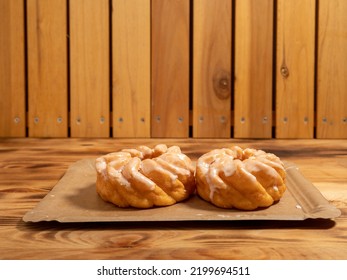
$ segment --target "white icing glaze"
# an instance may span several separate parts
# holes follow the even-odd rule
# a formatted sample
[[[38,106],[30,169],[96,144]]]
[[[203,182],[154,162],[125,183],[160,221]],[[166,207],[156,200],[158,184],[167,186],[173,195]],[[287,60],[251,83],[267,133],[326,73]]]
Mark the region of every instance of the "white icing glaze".
[[[140,169],[144,171],[143,172],[144,174],[148,174],[154,171],[165,174],[170,177],[171,181],[174,182],[178,177],[178,176],[169,171],[165,169],[160,165],[156,163],[157,162],[150,160],[153,161],[148,164],[144,163],[146,162],[141,162],[141,166]],[[150,161],[149,159],[146,161]]]
[[[126,188],[130,188],[131,186],[128,180],[125,178],[121,172],[121,170],[117,170],[113,168],[110,168],[108,174],[114,178],[120,185],[126,187]]]
[[[261,172],[272,178],[276,178],[279,176],[276,170],[270,166],[262,162],[257,160],[252,160],[248,159],[244,161],[245,167],[246,170],[253,174]]]
[[[172,146],[167,149],[167,153],[170,153],[181,154],[181,149],[177,146]]]
[[[275,167],[275,168],[284,170],[284,167],[282,162],[280,161],[274,161],[264,157],[261,157],[256,159],[270,166]]]
[[[131,157],[137,157],[141,159],[143,158],[143,153],[140,151],[136,149],[125,149],[123,150],[122,151],[122,152],[129,153]]]
[[[205,176],[208,171],[209,165],[209,164],[203,161],[198,161],[197,164],[198,167]]]
[[[207,178],[207,181],[210,187],[210,200],[213,200],[214,194],[218,188],[219,188],[225,184],[218,174],[218,169],[214,167],[210,167],[209,170]]]
[[[252,173],[255,173],[261,171],[261,169],[258,163],[253,162],[255,161],[250,160],[246,160],[245,162],[244,160],[244,165],[246,170]]]
[[[155,150],[153,150],[146,146],[140,146],[136,149],[141,152],[141,156],[140,158],[142,159],[147,158],[151,158],[154,151]]]
[[[96,162],[96,167],[97,171],[101,173],[102,171],[106,170],[106,165],[107,167],[106,161],[103,159],[97,159]]]
[[[165,169],[175,174],[179,174],[187,176],[191,175],[189,170],[175,165],[168,161],[166,161],[159,157],[160,158],[156,158],[156,162],[160,165]]]
[[[250,173],[243,167],[242,167],[239,169],[243,171],[243,176],[244,174],[247,178],[248,176],[248,179],[254,183],[257,183],[257,180],[255,176]]]
[[[178,153],[174,155],[180,159],[180,160],[185,161],[188,159],[186,155],[181,153]]]
[[[145,186],[147,186],[150,190],[154,190],[154,189],[156,185],[154,182],[142,174],[138,171],[138,166],[135,165],[137,164],[132,164],[129,161],[129,164],[131,164],[130,168],[131,172],[130,173],[132,177],[136,180],[140,182]]]
[[[226,163],[222,165],[223,174],[224,173],[226,177],[230,177],[231,176],[236,172],[236,168],[233,162],[224,162]]]
[[[158,156],[162,154],[166,153],[167,149],[168,149],[166,145],[164,144],[158,144],[160,145],[156,145],[153,150],[153,154],[154,152],[155,156]]]

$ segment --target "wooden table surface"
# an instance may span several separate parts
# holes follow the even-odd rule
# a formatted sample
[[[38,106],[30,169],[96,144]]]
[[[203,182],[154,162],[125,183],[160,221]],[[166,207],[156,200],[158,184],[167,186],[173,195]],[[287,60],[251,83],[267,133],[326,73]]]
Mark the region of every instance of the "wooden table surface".
[[[226,139],[222,140],[180,139],[139,139],[135,140],[103,139],[21,139],[0,139],[0,259],[347,259],[347,140],[248,140]],[[25,223],[22,219],[25,213],[35,207],[40,200],[49,192],[64,174],[69,165],[82,158],[96,157],[122,148],[135,147],[141,144],[152,146],[157,143],[176,144],[186,153],[194,159],[209,149],[237,144],[243,147],[253,147],[275,153],[283,159],[293,162],[299,167],[303,175],[317,187],[326,199],[341,210],[341,216],[333,220],[277,221],[186,222],[86,223],[63,223],[53,222]]]

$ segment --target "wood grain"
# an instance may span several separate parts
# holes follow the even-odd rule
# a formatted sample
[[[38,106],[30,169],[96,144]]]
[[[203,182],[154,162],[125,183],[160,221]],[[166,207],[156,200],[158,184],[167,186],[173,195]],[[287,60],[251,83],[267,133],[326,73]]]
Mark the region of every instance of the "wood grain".
[[[150,109],[151,103],[150,82],[150,74],[151,70],[150,59],[150,40],[151,36],[150,29],[150,21],[151,8],[149,0],[113,0],[112,15],[112,53],[113,63],[112,67],[113,79],[113,137],[150,137]]]
[[[110,139],[7,139],[1,138],[0,146],[0,259],[230,259],[330,259],[334,260],[347,258],[347,246],[345,240],[345,233],[347,229],[347,193],[345,189],[347,158],[347,142],[343,140],[281,140],[271,139],[267,140],[215,139],[211,140],[195,139],[164,139],[167,145],[179,145],[185,153],[195,160],[202,154],[213,148],[218,148],[237,144],[243,147],[261,148],[278,155],[283,160],[294,162],[308,180],[312,182],[330,202],[341,209],[342,215],[334,221],[326,220],[307,220],[302,222],[270,221],[208,222],[128,223],[57,223],[53,222],[41,223],[25,223],[21,220],[24,214],[32,209],[53,187],[63,175],[70,164],[83,158],[94,158],[100,155],[121,149],[141,145],[153,146],[158,143],[163,143],[163,139],[121,139],[116,141]]]
[[[347,19],[345,15],[347,11],[347,2],[342,0],[335,0],[331,1],[323,0],[319,2],[318,42],[317,73],[317,138],[347,138],[347,65],[343,62],[347,61],[347,40],[346,31]]]
[[[26,135],[25,129],[26,127],[25,102],[25,85],[24,34],[24,3],[20,0],[4,0],[0,2],[0,94],[1,98],[0,107],[0,137],[22,137]]]
[[[108,0],[70,0],[70,7],[70,77],[71,125],[71,137],[108,137],[110,134],[110,65],[109,2]]]
[[[316,1],[288,1],[280,0],[277,5],[277,52],[276,75],[276,138],[313,138],[314,128],[314,91],[315,61],[315,21]]]
[[[152,73],[152,92],[151,133],[152,137],[188,137],[189,133],[189,31],[189,16],[190,6],[189,1],[183,0],[152,0]]]
[[[273,13],[274,5],[272,0],[261,1],[251,0],[240,0],[236,1],[235,22],[235,77],[234,110],[235,114],[234,131],[234,136],[238,138],[252,137],[253,138],[271,138],[272,134],[272,89],[273,37]]]
[[[194,5],[193,45],[193,137],[219,137],[228,138],[231,134],[230,114],[231,108],[231,40],[232,8],[231,1],[225,0],[216,1],[202,0],[195,0]]]
[[[50,2],[42,0],[27,0],[27,6],[28,70],[28,115],[29,137],[66,137],[68,134],[68,92],[67,61],[67,8],[65,0],[59,0]]]

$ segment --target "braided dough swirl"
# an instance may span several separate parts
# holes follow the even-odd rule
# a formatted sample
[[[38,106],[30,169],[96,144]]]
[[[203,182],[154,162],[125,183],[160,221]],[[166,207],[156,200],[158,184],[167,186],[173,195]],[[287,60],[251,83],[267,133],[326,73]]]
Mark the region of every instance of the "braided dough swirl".
[[[285,182],[286,173],[283,164],[279,158],[273,154],[258,150],[248,148],[244,150],[237,146],[229,148],[215,149],[203,155],[198,159],[196,169],[196,186],[199,196],[217,206],[224,208],[237,208],[243,210],[253,210],[259,207],[268,207],[281,198],[286,189]]]
[[[111,153],[96,159],[96,168],[97,174],[96,189],[98,193],[103,200],[108,201],[120,207],[150,208],[156,206],[166,206],[174,204],[187,198],[195,191],[194,167],[189,157],[182,153],[178,146],[167,147],[166,145],[162,144],[156,146],[152,149],[146,146],[141,146],[136,149],[124,149],[119,152]]]

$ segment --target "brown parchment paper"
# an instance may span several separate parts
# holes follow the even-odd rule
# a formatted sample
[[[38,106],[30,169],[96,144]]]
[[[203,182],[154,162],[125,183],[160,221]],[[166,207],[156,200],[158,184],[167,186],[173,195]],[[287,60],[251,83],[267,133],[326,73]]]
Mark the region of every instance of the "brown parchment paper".
[[[53,221],[66,222],[113,222],[166,221],[200,221],[223,220],[303,220],[309,218],[335,218],[341,214],[340,210],[331,205],[311,183],[305,179],[294,164],[286,162],[287,180],[287,190],[280,201],[268,208],[251,211],[243,211],[232,209],[221,209],[210,204],[195,196],[185,201],[171,206],[148,209],[119,208],[112,204],[104,201],[97,195],[95,186],[96,172],[94,165],[95,159],[86,159],[78,161],[70,166],[65,174],[52,190],[42,199],[34,209],[26,213],[22,220],[26,222]]]

